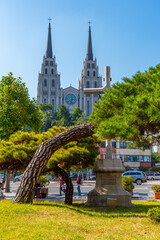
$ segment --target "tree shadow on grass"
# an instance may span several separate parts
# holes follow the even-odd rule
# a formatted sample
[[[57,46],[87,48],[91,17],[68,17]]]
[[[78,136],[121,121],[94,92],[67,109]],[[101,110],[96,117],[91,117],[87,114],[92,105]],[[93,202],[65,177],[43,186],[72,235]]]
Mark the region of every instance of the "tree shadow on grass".
[[[153,202],[149,201],[143,202],[133,202],[135,205],[135,207],[117,207],[113,208],[109,207],[92,207],[86,206],[85,207],[84,202],[73,203],[73,205],[67,205],[63,203],[48,202],[44,201],[46,202],[36,202],[32,203],[37,206],[45,206],[61,208],[68,209],[72,211],[74,211],[80,214],[96,217],[104,217],[111,218],[109,217],[116,218],[121,217],[128,218],[133,217],[146,218],[146,213],[147,213],[149,209],[156,207],[160,207],[160,203],[158,202]]]

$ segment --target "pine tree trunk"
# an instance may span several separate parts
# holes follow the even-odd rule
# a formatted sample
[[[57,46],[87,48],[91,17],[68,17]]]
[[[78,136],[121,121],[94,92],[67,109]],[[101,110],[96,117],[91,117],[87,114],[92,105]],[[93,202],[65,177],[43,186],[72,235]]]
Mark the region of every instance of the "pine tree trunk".
[[[8,193],[10,192],[10,175],[8,171],[6,171],[5,185],[5,192]]]
[[[73,197],[73,186],[71,178],[70,178],[64,170],[57,166],[53,168],[53,170],[54,172],[59,174],[63,179],[66,184],[67,188],[66,186],[65,199],[65,203],[69,205],[72,205]]]
[[[93,132],[94,126],[88,123],[83,125],[73,127],[63,132],[52,138],[47,140],[41,144],[38,148],[31,161],[27,167],[25,171],[21,180],[21,182],[16,194],[14,201],[17,203],[32,203],[33,199],[33,192],[34,188],[43,169],[46,165],[52,154],[61,147],[68,143],[68,142],[85,137],[93,135]],[[66,195],[69,197],[67,191]],[[69,182],[68,185],[70,184]]]

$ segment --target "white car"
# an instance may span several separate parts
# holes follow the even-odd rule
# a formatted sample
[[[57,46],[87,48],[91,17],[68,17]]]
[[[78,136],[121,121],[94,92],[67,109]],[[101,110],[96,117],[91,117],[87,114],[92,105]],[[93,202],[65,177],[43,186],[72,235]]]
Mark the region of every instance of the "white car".
[[[149,180],[160,180],[160,173],[153,173],[155,174],[148,175],[147,178]]]
[[[90,176],[90,180],[96,180],[96,175],[95,174],[91,174]]]

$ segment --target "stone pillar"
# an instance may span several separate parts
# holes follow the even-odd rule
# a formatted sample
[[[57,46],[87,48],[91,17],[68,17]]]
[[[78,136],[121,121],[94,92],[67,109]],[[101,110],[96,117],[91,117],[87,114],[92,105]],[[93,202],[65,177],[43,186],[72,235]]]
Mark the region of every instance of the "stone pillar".
[[[95,188],[88,193],[87,197],[87,201],[84,205],[91,206],[100,206],[107,207],[107,199],[111,198],[116,200],[116,205],[118,206],[122,206],[129,207],[134,206],[131,202],[131,195],[129,192],[125,191],[122,185],[122,174],[125,170],[120,159],[112,159],[112,152],[111,145],[110,141],[107,141],[106,154],[106,159],[98,159],[96,165],[96,166],[93,171],[95,172],[96,176],[96,183]]]

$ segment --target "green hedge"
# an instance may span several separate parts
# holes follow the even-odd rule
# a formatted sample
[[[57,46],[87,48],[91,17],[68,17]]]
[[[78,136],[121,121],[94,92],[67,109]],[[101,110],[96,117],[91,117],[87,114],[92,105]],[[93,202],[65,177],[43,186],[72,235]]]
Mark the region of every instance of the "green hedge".
[[[156,208],[149,209],[147,214],[149,218],[153,221],[157,223],[160,223],[160,207],[154,207]]]

